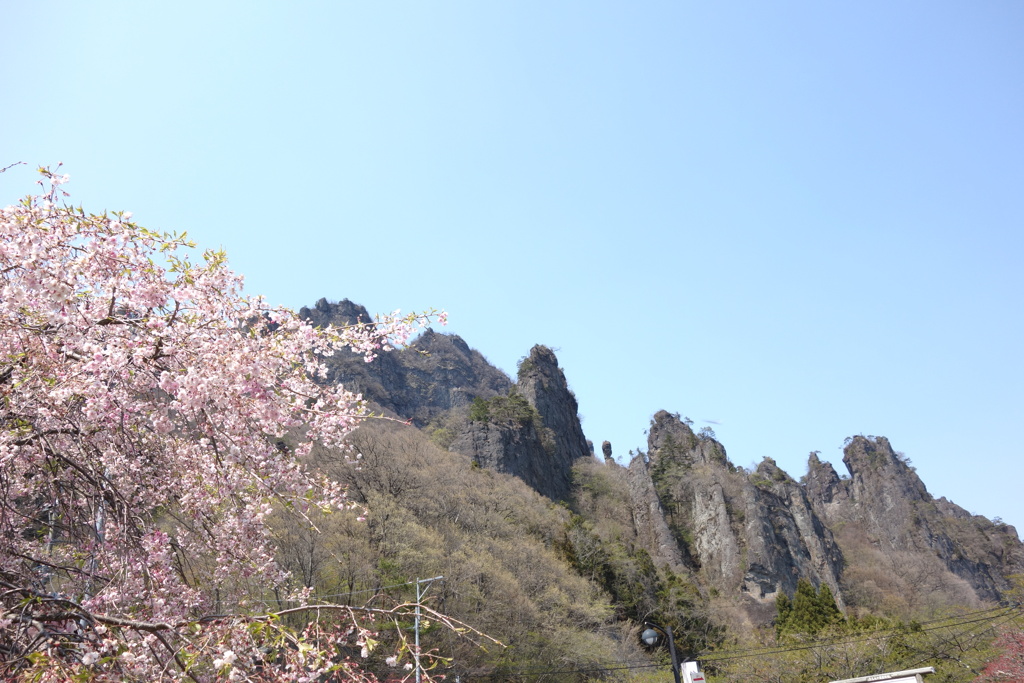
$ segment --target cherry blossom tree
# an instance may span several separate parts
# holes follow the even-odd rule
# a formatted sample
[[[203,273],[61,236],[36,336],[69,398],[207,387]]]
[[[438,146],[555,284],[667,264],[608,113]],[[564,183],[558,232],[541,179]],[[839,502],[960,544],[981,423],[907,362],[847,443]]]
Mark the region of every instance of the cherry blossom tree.
[[[1024,631],[1018,630],[1007,630],[1000,635],[994,644],[1000,653],[998,657],[987,664],[980,677],[976,679],[977,683],[1017,682],[1024,680]]]
[[[132,223],[130,213],[93,215],[67,204],[59,170],[41,169],[43,192],[0,210],[0,656],[0,677],[40,680],[366,680],[353,660],[373,645],[372,635],[351,608],[297,606],[290,612],[305,610],[304,627],[287,628],[288,611],[269,613],[263,599],[286,578],[274,560],[265,520],[277,506],[300,513],[350,508],[339,485],[314,475],[301,462],[313,442],[336,448],[368,413],[359,395],[314,381],[325,374],[322,357],[355,351],[370,361],[379,351],[404,342],[436,314],[392,316],[343,328],[314,329],[293,313],[242,293],[242,279],[227,268],[223,252],[207,251],[197,260],[185,235],[151,231]]]

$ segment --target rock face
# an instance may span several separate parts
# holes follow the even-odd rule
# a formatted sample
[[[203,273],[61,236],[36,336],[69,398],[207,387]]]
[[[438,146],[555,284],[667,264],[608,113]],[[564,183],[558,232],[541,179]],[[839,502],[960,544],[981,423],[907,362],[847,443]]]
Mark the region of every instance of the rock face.
[[[489,397],[506,393],[513,384],[503,372],[489,364],[479,352],[472,349],[459,336],[441,334],[428,329],[407,348],[379,354],[378,358],[367,364],[360,355],[343,353],[326,359],[329,370],[328,382],[342,384],[383,408],[422,427],[435,417],[454,408],[467,405],[476,397]],[[320,298],[312,309],[304,307],[299,311],[300,316],[317,326],[333,325],[340,326],[373,321],[365,308],[346,299],[336,304]]]
[[[833,536],[813,509],[804,489],[767,457],[746,480],[745,491],[754,495],[748,498],[746,534],[749,564],[744,587],[746,591],[760,590],[760,598],[782,590],[789,595],[796,590],[796,579],[805,577],[828,585],[842,608],[843,604],[840,588],[840,576],[843,566],[843,556]]]
[[[924,563],[924,558],[937,558],[942,569],[965,581],[982,600],[995,600],[1010,586],[1007,577],[1024,569],[1024,551],[1013,527],[994,523],[981,516],[974,516],[944,498],[934,499],[909,463],[894,451],[886,438],[857,436],[850,439],[844,450],[843,460],[850,474],[849,479],[841,479],[831,466],[812,455],[806,482],[808,497],[820,517],[830,526],[853,525],[862,530],[871,543],[884,550],[903,564],[897,571],[935,572]]]
[[[458,336],[437,333],[429,328],[404,349],[381,353],[373,363],[367,363],[357,354],[340,354],[325,360],[329,369],[328,382],[342,384],[386,410],[422,428],[436,420],[444,421],[448,448],[468,455],[480,466],[518,476],[542,494],[556,500],[569,500],[574,461],[592,455],[579,421],[578,405],[553,352],[547,347],[536,345],[521,363],[516,384]],[[365,308],[348,300],[333,303],[321,298],[312,308],[300,308],[300,316],[315,325],[352,325],[373,321]],[[482,401],[475,420],[471,408],[475,400]],[[489,401],[493,410],[484,409]]]
[[[798,482],[766,458],[752,473],[732,466],[722,445],[708,433],[694,434],[688,423],[663,411],[654,416],[648,436],[648,453],[636,457],[629,467],[630,491],[638,537],[647,552],[665,563],[681,562],[707,586],[721,593],[741,593],[753,623],[767,623],[774,615],[773,601],[779,591],[792,596],[800,579],[828,586],[842,608],[848,599],[868,608],[898,607],[909,613],[933,604],[974,604],[994,600],[1011,587],[1009,576],[1024,570],[1024,550],[1013,527],[973,515],[944,499],[934,500],[920,478],[884,437],[852,437],[843,459],[851,475],[846,479],[812,453],[804,482]],[[830,529],[843,529],[841,538]]]
[[[339,327],[372,322],[373,318],[368,312],[364,306],[354,303],[347,298],[337,303],[331,303],[325,298],[321,298],[315,303],[313,308],[303,307],[299,310],[299,316],[308,321],[315,327],[324,327],[328,325]]]
[[[684,555],[678,541],[674,536],[667,522],[667,516],[649,473],[648,464],[642,457],[636,457],[630,463],[627,470],[629,494],[634,528],[642,548],[646,550],[653,560],[660,564],[666,564],[675,571],[692,564]]]
[[[767,459],[753,474],[738,469],[729,462],[724,447],[709,435],[699,436],[678,416],[662,411],[654,416],[648,438],[648,453],[637,456],[629,466],[630,486],[638,532],[641,524],[651,523],[640,516],[653,507],[648,491],[655,490],[682,561],[715,591],[743,595],[753,621],[764,622],[774,613],[774,599],[780,590],[792,595],[798,579],[807,578],[817,585],[825,583],[838,595],[842,556],[834,539],[813,510],[802,487]],[[647,551],[669,560],[672,556],[660,537],[646,535]]]
[[[995,600],[1010,587],[1009,576],[1024,571],[1024,549],[1012,527],[973,516],[945,499],[934,500],[905,458],[895,452],[885,437],[855,437],[849,440],[843,458],[851,476],[842,479],[831,466],[812,453],[804,482],[797,482],[767,458],[752,472],[731,465],[721,444],[707,433],[698,436],[680,416],[661,411],[654,416],[649,432],[648,453],[637,456],[628,468],[630,496],[639,541],[652,556],[670,565],[680,562],[709,588],[720,593],[742,594],[750,621],[765,624],[774,617],[774,599],[780,591],[792,596],[800,578],[828,585],[841,608],[848,599],[867,609],[895,609],[907,615],[933,604],[973,604]]]
[[[529,355],[520,364],[518,375],[518,391],[533,406],[540,416],[544,426],[551,431],[554,441],[556,460],[550,465],[570,468],[578,458],[589,457],[590,451],[580,423],[578,404],[574,395],[569,389],[568,384],[554,353],[546,346],[536,345],[531,350]]]
[[[470,410],[470,420],[451,444],[451,449],[469,456],[480,465],[520,477],[540,493],[554,500],[568,500],[571,495],[573,462],[581,458],[591,457],[591,452],[579,421],[578,406],[552,351],[546,347],[537,345],[520,364],[518,384],[507,397],[496,397],[486,407],[481,402],[476,410]],[[526,406],[508,405],[521,400]]]
[[[563,500],[567,498],[570,488],[570,480],[551,468],[552,451],[547,448],[534,420],[522,422],[511,422],[499,423],[484,421],[470,421],[464,430],[455,439],[451,446],[451,450],[470,456],[475,464],[481,467],[514,475],[522,479],[540,493],[554,500]]]

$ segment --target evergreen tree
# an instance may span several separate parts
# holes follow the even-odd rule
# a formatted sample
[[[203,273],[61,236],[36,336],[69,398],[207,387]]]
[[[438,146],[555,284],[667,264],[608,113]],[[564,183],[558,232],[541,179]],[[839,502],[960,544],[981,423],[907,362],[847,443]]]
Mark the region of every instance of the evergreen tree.
[[[824,584],[816,590],[808,580],[800,578],[793,599],[781,593],[776,601],[777,612],[776,625],[776,632],[779,637],[795,634],[815,635],[828,627],[845,623],[845,618],[837,606],[830,588]]]

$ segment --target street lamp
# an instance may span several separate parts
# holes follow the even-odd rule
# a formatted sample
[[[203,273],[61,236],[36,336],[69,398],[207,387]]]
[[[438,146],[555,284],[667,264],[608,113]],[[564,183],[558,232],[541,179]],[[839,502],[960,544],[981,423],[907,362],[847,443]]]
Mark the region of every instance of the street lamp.
[[[679,661],[674,641],[671,627],[663,628],[650,622],[645,622],[646,630],[642,632],[641,639],[649,646],[653,646],[659,639],[659,633],[663,634],[667,637],[672,663],[672,670],[674,677],[676,683],[681,683]]]

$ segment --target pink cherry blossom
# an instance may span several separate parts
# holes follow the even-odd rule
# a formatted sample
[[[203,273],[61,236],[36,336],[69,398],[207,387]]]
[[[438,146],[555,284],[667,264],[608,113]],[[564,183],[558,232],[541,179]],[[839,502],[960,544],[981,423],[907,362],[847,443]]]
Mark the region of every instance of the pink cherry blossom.
[[[405,343],[432,315],[395,315],[348,327],[315,329],[291,311],[242,294],[242,279],[227,268],[223,252],[207,251],[196,259],[185,236],[154,232],[132,223],[130,214],[92,214],[58,202],[68,177],[41,168],[47,192],[0,210],[0,599],[2,605],[0,678],[35,677],[65,681],[86,665],[111,680],[214,679],[225,666],[253,680],[311,680],[331,666],[321,637],[360,644],[366,632],[354,623],[326,634],[313,630],[289,637],[308,640],[309,648],[283,652],[278,668],[258,667],[252,624],[261,623],[264,636],[280,626],[260,616],[260,590],[268,594],[287,577],[275,562],[265,521],[275,505],[346,508],[344,492],[333,482],[313,475],[300,464],[314,442],[337,448],[368,413],[361,398],[342,387],[317,384],[327,374],[322,358],[348,348],[370,360],[382,350]],[[225,616],[217,604],[249,604],[255,607]],[[304,437],[293,450],[278,446],[283,436]],[[347,668],[351,680],[367,680],[353,668]]]

